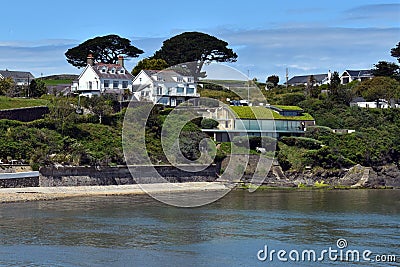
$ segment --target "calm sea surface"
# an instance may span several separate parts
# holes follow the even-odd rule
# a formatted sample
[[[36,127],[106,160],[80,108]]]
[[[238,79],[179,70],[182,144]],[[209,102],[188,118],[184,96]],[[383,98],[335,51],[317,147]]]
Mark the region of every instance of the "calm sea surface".
[[[344,249],[371,250],[375,254],[400,254],[400,190],[286,191],[269,190],[252,193],[245,191],[234,191],[215,203],[199,208],[178,208],[167,206],[147,196],[119,196],[76,198],[65,200],[0,204],[0,266],[322,266],[349,266],[350,263],[330,261],[327,255],[324,261],[280,262],[275,254],[274,260],[258,261],[257,256],[258,252],[267,246],[269,250],[301,251],[313,249],[318,252],[329,248],[338,249],[337,240],[341,238],[346,239],[348,246]],[[383,263],[359,261],[355,266],[399,266],[399,263]]]

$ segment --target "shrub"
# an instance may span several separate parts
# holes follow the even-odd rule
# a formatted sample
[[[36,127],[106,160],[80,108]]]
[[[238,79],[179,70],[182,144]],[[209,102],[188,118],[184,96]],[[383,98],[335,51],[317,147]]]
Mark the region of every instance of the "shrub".
[[[323,136],[331,135],[332,133],[332,129],[328,127],[322,126],[308,126],[306,129],[305,137],[311,138],[319,140],[320,137]]]
[[[292,165],[289,161],[286,155],[282,153],[278,153],[277,158],[278,161],[283,171],[289,170],[292,166]]]
[[[281,101],[280,101],[282,105],[290,105],[288,106],[296,105],[300,102],[305,100],[306,99],[304,93],[290,93],[282,95]]]
[[[311,138],[301,137],[295,137],[291,136],[293,137],[283,137],[282,136],[281,141],[287,145],[292,146],[294,146],[307,149],[317,149],[321,148],[322,142]]]
[[[213,119],[205,118],[203,120],[202,118],[201,124],[201,128],[206,129],[213,129],[217,128],[217,127],[219,124],[219,122]]]

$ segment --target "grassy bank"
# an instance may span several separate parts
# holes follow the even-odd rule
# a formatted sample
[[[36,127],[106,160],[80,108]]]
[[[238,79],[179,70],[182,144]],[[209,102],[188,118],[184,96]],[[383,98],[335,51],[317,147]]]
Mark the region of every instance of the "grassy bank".
[[[42,99],[37,99],[17,98],[11,98],[3,96],[0,96],[0,110],[4,109],[21,108],[28,107],[41,106],[45,106],[48,104],[48,100]]]

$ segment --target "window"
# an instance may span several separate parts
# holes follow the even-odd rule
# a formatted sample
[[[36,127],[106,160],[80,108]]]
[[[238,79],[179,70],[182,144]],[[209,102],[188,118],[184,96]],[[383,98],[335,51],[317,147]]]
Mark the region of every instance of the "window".
[[[119,86],[119,81],[113,81],[113,88],[118,88]]]
[[[192,82],[192,78],[190,77],[188,77],[187,80],[188,83],[191,83]]]
[[[159,86],[157,88],[157,95],[162,95],[162,88],[163,87]]]
[[[157,81],[163,81],[163,78],[161,76],[157,76]]]
[[[124,74],[125,73],[124,69],[121,69],[120,72],[120,74]]]
[[[111,71],[112,74],[116,73],[115,72],[115,68],[112,68]]]
[[[105,88],[109,88],[110,81],[108,80],[104,80],[104,86]]]
[[[169,98],[167,97],[163,97],[159,99],[158,102],[159,103],[164,105],[168,105],[169,103]]]
[[[101,72],[104,73],[106,72],[106,68],[102,68]]]
[[[183,94],[184,92],[184,88],[182,87],[177,87],[177,91],[176,89],[177,94]]]
[[[190,87],[186,89],[187,94],[194,94],[194,88],[190,88]]]
[[[181,77],[177,77],[177,82],[183,82],[183,78]]]
[[[92,89],[92,83],[93,82],[89,81],[89,86],[88,86],[91,91]]]
[[[128,88],[128,81],[122,81],[122,88],[124,89]]]

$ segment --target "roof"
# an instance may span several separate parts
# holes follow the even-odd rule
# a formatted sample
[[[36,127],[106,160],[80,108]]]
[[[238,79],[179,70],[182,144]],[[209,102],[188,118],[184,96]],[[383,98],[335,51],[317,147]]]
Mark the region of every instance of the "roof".
[[[351,103],[364,102],[366,102],[366,100],[362,97],[356,97],[352,99]]]
[[[328,78],[328,74],[310,74],[312,75],[295,76],[288,80],[287,84],[306,84],[308,81],[310,76],[313,76],[314,78],[317,82],[321,82],[326,79]]]
[[[24,71],[16,71],[4,70],[0,70],[0,75],[4,78],[21,79],[27,79],[29,76],[29,79],[33,79],[35,78],[30,72]]]
[[[147,74],[153,81],[157,81],[157,79],[154,79],[153,75],[157,75],[157,77],[162,77],[163,82],[177,83],[176,82],[173,78],[174,77],[193,77],[191,76],[186,76],[182,75],[177,72],[173,70],[143,70],[143,72]]]
[[[274,105],[270,107],[273,107],[279,110],[284,111],[282,110],[287,111],[303,111],[301,112],[305,111],[301,108],[297,106],[292,106],[276,105]]]
[[[241,106],[229,106],[230,108],[234,113],[236,117],[237,118],[242,119],[273,120],[271,119],[278,120],[287,120],[314,121],[314,119],[310,114],[306,113],[302,113],[302,115],[300,116],[284,116],[266,107]]]
[[[134,76],[127,70],[125,68],[118,64],[112,64],[98,63],[94,65],[93,64],[92,68],[100,78],[107,79],[118,79],[129,80],[133,80]],[[115,73],[111,73],[108,71],[114,68],[115,69]],[[120,73],[120,70],[124,70],[123,74]],[[103,69],[106,69],[106,72],[102,72]]]
[[[352,77],[373,77],[373,75],[372,70],[345,70],[345,72],[346,72]]]

